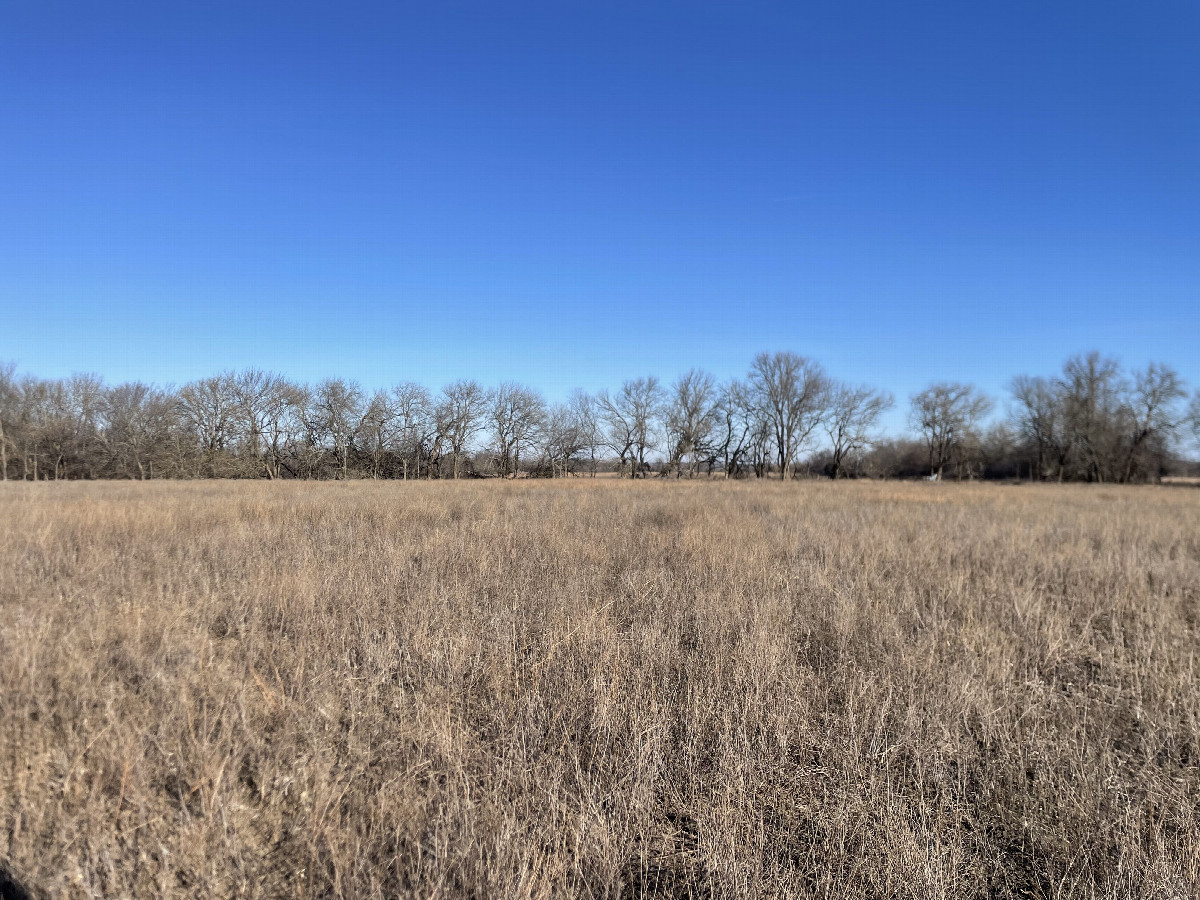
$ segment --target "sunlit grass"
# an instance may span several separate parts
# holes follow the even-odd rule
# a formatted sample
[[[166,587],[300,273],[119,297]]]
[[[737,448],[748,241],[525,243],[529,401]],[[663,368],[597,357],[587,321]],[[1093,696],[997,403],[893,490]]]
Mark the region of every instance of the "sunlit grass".
[[[1200,492],[1193,489],[774,482],[634,483],[582,479],[547,483],[77,483],[0,485],[0,854],[29,885],[63,897],[586,897],[1195,896],[1200,889],[1200,685],[1196,665],[1200,586]]]

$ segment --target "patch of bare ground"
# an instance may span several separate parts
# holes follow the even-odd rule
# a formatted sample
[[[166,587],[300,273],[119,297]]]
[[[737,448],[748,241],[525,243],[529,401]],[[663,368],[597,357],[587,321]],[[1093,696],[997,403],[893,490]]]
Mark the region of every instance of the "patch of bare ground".
[[[8,484],[0,486],[0,861],[13,889],[51,897],[693,897],[1194,897],[1200,894],[1200,687],[1196,665],[1200,588],[1200,492],[1161,489],[852,483],[846,484],[577,482]]]

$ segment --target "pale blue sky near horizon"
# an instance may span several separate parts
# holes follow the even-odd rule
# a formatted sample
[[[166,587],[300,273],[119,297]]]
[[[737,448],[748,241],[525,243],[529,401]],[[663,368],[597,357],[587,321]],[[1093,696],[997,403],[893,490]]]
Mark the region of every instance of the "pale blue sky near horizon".
[[[112,3],[0,0],[0,358],[45,378],[81,371],[173,384],[226,369],[257,366],[307,380],[338,374],[374,387],[412,379],[436,388],[457,377],[528,382],[556,399],[576,385],[593,391],[645,373],[667,380],[696,365],[723,377],[743,374],[757,351],[787,349],[819,359],[835,377],[887,387],[902,401],[933,380],[971,381],[999,397],[1014,373],[1052,374],[1071,353],[1098,348],[1133,367],[1164,360],[1200,386],[1200,6],[1193,3],[537,3],[490,4]]]

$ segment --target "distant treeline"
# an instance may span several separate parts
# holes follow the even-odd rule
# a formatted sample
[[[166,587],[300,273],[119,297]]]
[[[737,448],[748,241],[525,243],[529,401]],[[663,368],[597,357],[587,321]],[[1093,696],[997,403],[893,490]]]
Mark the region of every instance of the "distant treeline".
[[[435,393],[411,381],[373,392],[339,377],[305,385],[259,370],[222,373],[171,390],[139,382],[110,385],[87,373],[55,381],[17,373],[14,365],[0,366],[0,477],[27,480],[121,478],[430,478],[527,475],[548,477],[613,470],[627,477],[766,476],[1016,478],[1105,482],[1154,482],[1178,466],[1183,442],[1200,437],[1200,392],[1190,400],[1178,374],[1164,364],[1126,373],[1115,360],[1095,352],[1070,358],[1057,376],[1013,378],[1009,416],[991,420],[995,402],[970,384],[938,382],[908,399],[912,437],[888,437],[878,431],[881,418],[895,403],[888,391],[838,382],[814,360],[783,352],[756,356],[746,377],[721,383],[705,371],[691,370],[668,385],[651,376],[627,380],[616,393],[575,391],[567,402],[549,403],[533,388],[509,382],[490,389],[472,380],[457,380]]]

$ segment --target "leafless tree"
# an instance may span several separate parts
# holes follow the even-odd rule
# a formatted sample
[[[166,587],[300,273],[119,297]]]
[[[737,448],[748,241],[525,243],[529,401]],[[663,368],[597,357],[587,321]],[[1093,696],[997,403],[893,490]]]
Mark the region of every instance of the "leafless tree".
[[[635,440],[635,425],[634,420],[617,398],[611,397],[606,389],[597,394],[595,400],[603,445],[617,455],[620,472],[624,473],[627,461],[630,461],[631,478],[634,473],[633,464],[633,448]]]
[[[1153,363],[1127,380],[1115,359],[1093,352],[1068,358],[1060,377],[1050,380],[1019,375],[1010,385],[1017,403],[1016,420],[1031,452],[1030,467],[1036,466],[1039,476],[1106,482],[1125,482],[1157,478],[1165,469],[1183,417],[1180,402],[1187,394],[1178,373],[1162,363]]]
[[[781,474],[785,480],[792,478],[796,457],[824,418],[830,382],[819,363],[787,351],[772,354],[760,353],[755,359],[749,375],[750,383],[756,396],[756,404],[764,412],[772,430]]]
[[[523,449],[529,449],[533,444],[544,421],[546,413],[545,401],[538,392],[522,385],[509,382],[501,385],[490,394],[490,422],[500,474],[505,476],[519,472],[520,456]]]
[[[719,398],[714,377],[698,369],[693,369],[678,378],[671,388],[671,398],[666,413],[666,423],[670,454],[669,464],[677,474],[683,474],[685,466],[689,475],[695,476],[701,459],[713,457],[713,440],[719,421]]]
[[[16,411],[18,395],[15,376],[15,363],[0,363],[0,480],[8,481],[9,448],[15,448],[12,432],[13,421],[16,417]]]
[[[660,382],[654,375],[623,382],[621,396],[622,402],[628,410],[634,423],[634,448],[637,464],[635,475],[644,475],[647,465],[646,454],[656,448],[655,430],[662,412],[663,392]]]
[[[453,478],[459,478],[461,461],[470,441],[481,429],[488,402],[488,393],[475,380],[458,380],[443,388],[442,395],[436,409],[436,417],[439,424],[437,431],[449,441],[453,456]]]
[[[957,455],[961,458],[965,449],[972,445],[979,421],[991,410],[992,402],[972,385],[942,381],[912,397],[910,415],[912,423],[924,436],[929,453],[930,477],[941,480],[946,465]]]
[[[427,442],[431,440],[435,430],[431,397],[427,389],[413,382],[405,382],[393,387],[391,394],[391,404],[395,414],[396,439],[401,457],[403,478],[407,479],[410,458],[413,463],[413,476],[420,478],[422,457],[427,451]]]
[[[764,478],[769,477],[772,461],[776,454],[775,443],[775,433],[769,417],[761,415],[754,420],[748,446],[752,467],[756,478]]]
[[[45,380],[30,378],[25,380],[28,387],[27,407],[28,411],[27,431],[35,467],[35,478],[57,479],[61,470],[61,462],[70,442],[69,405],[65,383],[61,379]]]
[[[22,469],[22,478],[37,481],[46,470],[42,464],[43,446],[53,429],[51,408],[55,405],[53,396],[59,392],[61,385],[57,382],[43,380],[27,375],[18,381],[16,414],[12,422],[17,426],[14,430],[19,439],[19,453]]]
[[[369,473],[372,478],[377,479],[383,476],[385,461],[395,446],[395,430],[396,414],[390,393],[383,390],[375,391],[366,403],[358,438],[362,448],[369,458]]]
[[[1107,482],[1119,480],[1122,444],[1132,425],[1123,397],[1126,387],[1118,361],[1094,351],[1087,354],[1071,357],[1064,366],[1063,375],[1057,384],[1063,399],[1063,406],[1073,453],[1077,457],[1080,477],[1089,481]]]
[[[870,442],[881,415],[893,406],[894,398],[890,393],[864,386],[856,387],[844,384],[838,384],[831,387],[829,395],[828,411],[823,424],[830,440],[832,461],[831,477],[836,480],[844,473],[846,460],[862,451]]]
[[[355,449],[355,442],[364,426],[367,409],[367,401],[363,390],[356,382],[339,379],[326,379],[319,384],[311,394],[306,414],[313,444],[332,450],[341,479],[349,478],[349,459]]]
[[[1046,378],[1021,375],[1011,380],[1010,389],[1017,404],[1017,426],[1020,433],[1031,446],[1034,454],[1031,464],[1039,479],[1054,478],[1060,481],[1065,477],[1071,448],[1062,393],[1059,384]]]
[[[751,455],[754,433],[766,434],[761,413],[754,401],[754,393],[748,384],[736,378],[726,383],[720,390],[716,410],[716,426],[713,444],[715,453],[721,458],[723,471],[727,477],[734,478],[742,474],[746,458]]]
[[[98,458],[96,437],[104,386],[97,375],[77,374],[66,379],[52,380],[23,379],[25,440],[37,468],[37,460],[45,460],[40,470],[40,477],[56,479],[80,475],[95,476]]]
[[[1124,477],[1125,482],[1132,481],[1140,468],[1144,477],[1157,480],[1165,464],[1170,443],[1184,417],[1178,403],[1187,395],[1177,371],[1162,363],[1151,363],[1145,370],[1135,373],[1129,402],[1134,426],[1128,440]]]
[[[217,458],[226,448],[234,431],[238,406],[237,380],[233,373],[223,373],[218,375],[200,379],[185,385],[178,393],[178,409],[182,422],[193,431],[203,455],[208,475],[218,475]]]
[[[297,456],[302,447],[306,429],[304,412],[307,408],[309,392],[306,387],[281,377],[276,377],[263,408],[263,435],[265,446],[265,455],[269,478],[278,478],[285,472],[293,477],[297,475],[296,462]]]
[[[21,464],[21,477],[35,480],[102,475],[99,431],[105,388],[97,375],[77,374],[65,379],[42,380],[30,375],[15,380],[12,369],[5,367],[0,372],[0,472],[7,479],[10,449]]]
[[[139,382],[131,382],[110,388],[106,393],[102,413],[102,438],[118,474],[128,477],[136,477],[142,480],[153,476],[154,451],[163,445],[172,429],[177,402],[173,393]]]
[[[664,458],[664,473],[722,469],[732,478],[748,470],[763,478],[778,466],[786,478],[815,430],[823,427],[830,441],[815,458],[836,478],[847,473],[854,459],[862,471],[911,477],[919,472],[1007,478],[1029,472],[1033,477],[1118,482],[1153,480],[1184,463],[1178,454],[1200,445],[1200,394],[1184,409],[1185,385],[1176,371],[1159,362],[1127,375],[1115,360],[1093,352],[1068,359],[1057,378],[1014,377],[1011,419],[981,430],[990,403],[969,385],[937,384],[913,398],[912,422],[926,440],[868,441],[888,398],[884,393],[830,383],[819,365],[792,353],[757,356],[749,379],[717,387],[704,372],[687,372],[665,392],[654,377],[628,380],[615,395],[574,392],[567,403],[547,407],[535,390],[508,383],[490,394],[475,382],[457,381],[433,400],[424,388],[411,382],[370,394],[352,382],[332,378],[311,388],[254,369],[199,379],[177,391],[136,383],[107,388],[98,376],[82,374],[56,380],[17,375],[14,365],[0,365],[0,478],[232,476],[237,477],[437,477],[451,474],[445,453],[452,452],[457,478],[483,425],[490,425],[496,470],[511,475],[536,446],[538,474],[565,475],[589,463],[594,476],[601,448],[611,448],[624,474],[644,475],[656,451]],[[1194,427],[1196,445],[1180,440]]]
[[[1026,447],[1021,433],[1011,421],[1000,420],[992,423],[983,429],[974,452],[976,456],[974,461],[978,466],[979,473],[986,475],[989,471],[1005,478],[1020,477],[1023,451]]]
[[[587,451],[590,475],[595,478],[598,464],[596,453],[603,444],[596,400],[583,389],[574,389],[571,394],[568,402],[578,429],[578,437],[580,441],[580,452]]]
[[[248,456],[252,472],[257,472],[260,465],[269,479],[280,477],[285,447],[299,429],[287,426],[296,404],[294,387],[280,376],[255,369],[247,369],[233,376],[232,390],[235,428],[244,451]]]
[[[573,404],[555,403],[547,409],[543,423],[538,432],[542,461],[538,468],[549,472],[551,477],[569,474],[572,464],[587,445],[586,428]]]
[[[619,393],[613,398],[605,390],[596,396],[597,406],[605,444],[617,453],[623,471],[627,460],[630,466],[630,477],[635,478],[642,474],[646,464],[646,454],[655,448],[654,429],[661,410],[662,390],[657,377],[649,376],[625,381]]]
[[[98,374],[80,373],[71,376],[67,383],[67,398],[69,403],[75,462],[79,472],[89,477],[96,477],[98,458],[97,435],[102,417],[105,392],[103,380]]]
[[[1188,409],[1188,420],[1195,440],[1200,446],[1200,389],[1198,389],[1193,397]]]

